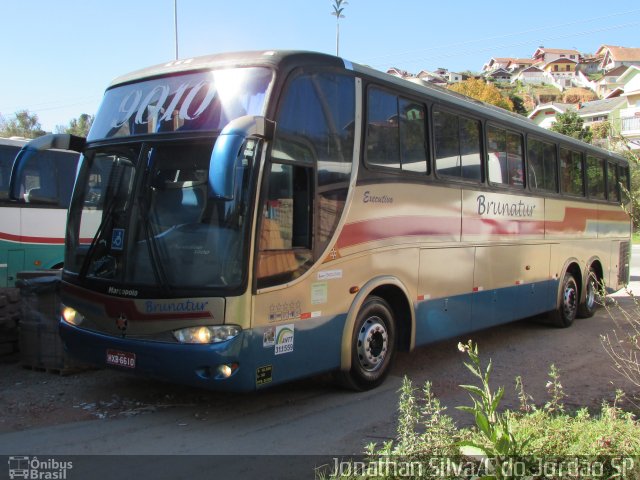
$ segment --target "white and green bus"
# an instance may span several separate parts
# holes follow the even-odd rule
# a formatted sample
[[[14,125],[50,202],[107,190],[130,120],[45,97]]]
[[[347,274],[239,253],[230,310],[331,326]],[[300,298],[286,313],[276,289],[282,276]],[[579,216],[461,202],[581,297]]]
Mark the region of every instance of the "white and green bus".
[[[63,263],[66,216],[77,169],[78,153],[54,148],[48,143],[43,146],[39,138],[30,143],[23,139],[10,139],[0,138],[0,320],[5,317],[5,309],[17,310],[18,293],[15,284],[18,272],[26,270],[61,268]]]
[[[269,51],[208,56],[156,66],[117,79],[108,88],[88,138],[69,211],[61,293],[64,305],[60,329],[66,349],[83,360],[123,370],[217,390],[253,390],[321,372],[335,371],[344,382],[357,389],[373,388],[386,378],[396,351],[547,312],[558,327],[568,327],[576,317],[594,315],[598,283],[616,290],[627,282],[631,222],[621,205],[625,200],[620,185],[629,186],[629,164],[618,155],[539,128],[527,119],[441,89],[415,84],[326,54]]]

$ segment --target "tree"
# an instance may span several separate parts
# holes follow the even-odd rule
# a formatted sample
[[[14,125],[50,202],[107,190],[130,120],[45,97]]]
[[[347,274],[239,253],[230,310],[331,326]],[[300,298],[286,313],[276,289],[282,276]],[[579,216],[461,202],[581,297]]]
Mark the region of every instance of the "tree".
[[[339,22],[340,18],[346,18],[342,13],[344,10],[344,6],[349,3],[345,0],[333,0],[333,6],[334,11],[330,14],[336,17],[336,56],[339,56]]]
[[[586,142],[590,143],[592,139],[592,132],[588,127],[584,127],[584,120],[580,117],[576,111],[570,110],[568,112],[562,113],[556,115],[556,122],[551,126],[551,130]]]
[[[82,137],[87,137],[90,129],[94,120],[94,116],[83,113],[76,119],[72,119],[67,127],[59,124],[56,128],[56,132],[70,134]]]
[[[5,137],[10,137],[17,136],[32,139],[46,134],[38,120],[37,114],[32,114],[27,110],[21,110],[14,114],[15,118],[7,121],[3,119],[0,119],[0,136]]]
[[[471,78],[451,86],[450,85],[449,89],[458,93],[468,96],[477,100],[503,108],[510,111],[514,110],[513,102],[508,98],[502,96],[499,89],[493,85],[486,82],[480,79]]]

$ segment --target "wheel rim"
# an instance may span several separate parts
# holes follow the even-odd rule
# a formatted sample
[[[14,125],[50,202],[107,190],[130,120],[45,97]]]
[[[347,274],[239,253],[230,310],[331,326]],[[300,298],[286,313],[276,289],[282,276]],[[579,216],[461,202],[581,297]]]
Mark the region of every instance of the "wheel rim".
[[[574,319],[577,309],[577,288],[573,282],[568,282],[565,287],[563,297],[563,310],[565,318],[570,319]]]
[[[376,370],[381,367],[385,359],[388,349],[388,333],[384,322],[378,316],[368,318],[363,324],[358,335],[357,351],[360,365],[365,370],[371,372]]]
[[[587,284],[587,288],[585,300],[585,304],[586,308],[590,310],[594,308],[595,303],[596,299],[596,291],[595,280],[590,279]]]

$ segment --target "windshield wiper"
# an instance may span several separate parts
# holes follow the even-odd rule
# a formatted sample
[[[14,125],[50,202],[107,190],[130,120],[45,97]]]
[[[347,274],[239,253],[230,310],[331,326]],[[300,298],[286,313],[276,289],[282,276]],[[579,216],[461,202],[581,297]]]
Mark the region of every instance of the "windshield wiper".
[[[140,195],[139,200],[139,218],[143,229],[148,252],[154,276],[157,282],[165,292],[167,294],[171,294],[171,288],[166,273],[162,264],[159,260],[160,256],[156,239],[156,234],[152,226],[149,222],[149,207],[147,199],[144,195]]]
[[[109,200],[103,211],[103,216],[85,256],[80,269],[79,276],[82,279],[86,278],[93,258],[97,250],[98,245],[102,245],[107,250],[107,241],[103,236],[108,222],[112,219],[117,204],[119,200],[119,193],[122,186],[121,183],[124,177],[124,171],[119,169],[120,165],[133,168],[133,164],[129,161],[118,157],[114,162],[114,168],[117,168],[115,181],[106,190],[104,196]],[[102,267],[107,267],[109,260],[103,263]],[[100,271],[104,271],[104,268],[100,268]],[[110,260],[114,258],[109,256]]]

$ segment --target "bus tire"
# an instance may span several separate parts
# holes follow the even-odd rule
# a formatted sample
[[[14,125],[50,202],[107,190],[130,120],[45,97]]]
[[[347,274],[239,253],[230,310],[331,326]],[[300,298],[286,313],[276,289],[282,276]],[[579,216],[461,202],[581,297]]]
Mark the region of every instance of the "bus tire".
[[[596,275],[592,268],[590,269],[585,284],[585,298],[583,302],[581,302],[578,308],[577,315],[580,318],[589,318],[593,316],[599,305],[600,300],[599,289],[600,284]]]
[[[351,367],[349,371],[339,373],[340,383],[351,389],[359,391],[372,389],[380,385],[388,375],[396,349],[396,328],[392,310],[385,300],[376,296],[370,296],[364,302],[358,313],[354,327],[351,343]]]
[[[571,326],[577,315],[579,300],[579,293],[577,283],[574,277],[570,272],[566,272],[560,285],[558,303],[556,308],[551,314],[551,319],[554,325],[561,328],[566,328]]]

